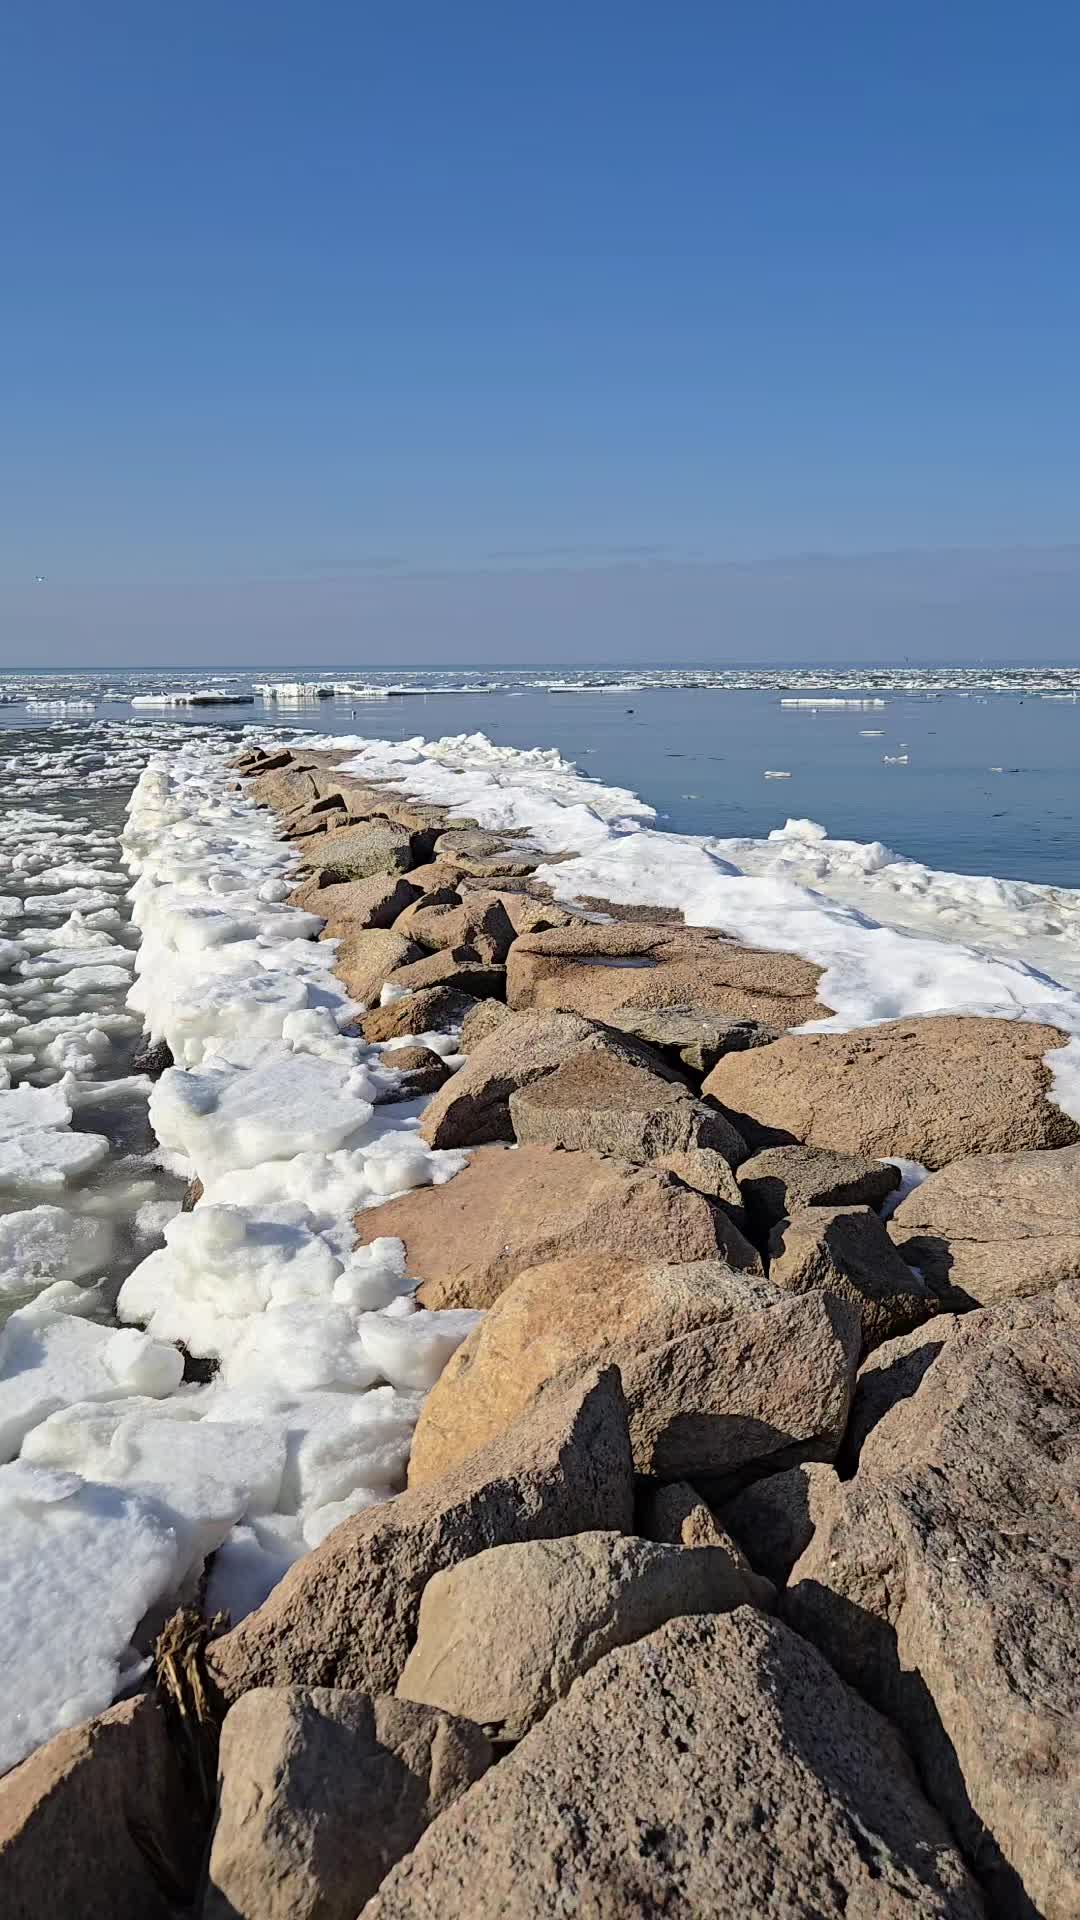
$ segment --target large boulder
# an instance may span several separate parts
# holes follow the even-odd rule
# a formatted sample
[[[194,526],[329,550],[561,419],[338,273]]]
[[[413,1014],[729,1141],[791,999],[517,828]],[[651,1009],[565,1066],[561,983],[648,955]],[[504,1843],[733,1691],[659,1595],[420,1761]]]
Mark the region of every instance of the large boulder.
[[[369,1007],[378,1000],[387,978],[395,969],[422,957],[422,950],[391,929],[364,930],[349,928],[340,935],[335,960],[335,970],[350,997],[362,1006]]]
[[[523,1272],[503,1293],[453,1356],[422,1407],[410,1457],[409,1485],[424,1485],[505,1429],[547,1379],[600,1363],[619,1365],[637,1471],[663,1479],[730,1476],[756,1466],[834,1452],[845,1429],[861,1340],[858,1312],[822,1294],[791,1297],[716,1263],[636,1270],[607,1256],[558,1261]]]
[[[647,1540],[687,1547],[708,1547],[720,1551],[728,1561],[732,1591],[742,1597],[732,1604],[750,1604],[771,1611],[775,1604],[775,1590],[771,1581],[756,1574],[742,1549],[694,1487],[687,1481],[659,1482],[644,1481],[639,1484],[636,1503],[635,1528],[637,1534]]]
[[[415,896],[415,890],[406,877],[396,874],[375,874],[366,880],[321,883],[321,876],[310,878],[294,889],[289,903],[320,915],[327,921],[327,932],[331,935],[351,929],[389,928]]]
[[[897,1253],[880,1218],[867,1207],[814,1206],[803,1209],[775,1225],[769,1239],[769,1280],[776,1286],[800,1293],[823,1288],[852,1302],[861,1312],[864,1350],[920,1324],[937,1311],[939,1299]]]
[[[54,1737],[0,1780],[0,1885],[5,1920],[51,1920],[51,1916],[78,1916],[78,1920],[173,1920],[178,1908],[195,1898],[205,1833],[186,1791],[178,1756],[157,1701],[145,1695],[113,1706],[100,1715]]]
[[[283,766],[275,766],[252,776],[246,783],[246,796],[258,806],[267,807],[282,815],[301,805],[309,806],[318,796],[318,785],[311,771],[298,764],[294,763]]]
[[[948,1303],[964,1307],[1047,1290],[1065,1279],[1080,1276],[1080,1145],[1047,1152],[987,1153],[954,1162],[919,1185],[897,1209],[889,1230],[902,1255],[921,1270],[930,1286]]]
[[[453,862],[462,873],[486,879],[493,877],[527,877],[551,857],[526,846],[511,833],[495,834],[484,830],[457,825],[441,833],[433,844],[436,858]]]
[[[896,1404],[864,1439],[856,1478],[836,1484],[787,1593],[788,1616],[868,1698],[885,1706],[906,1735],[933,1800],[945,1812],[970,1859],[978,1861],[994,1914],[1068,1920],[1080,1910],[1080,1286],[1072,1281],[1048,1294],[967,1314],[944,1342],[914,1394]]]
[[[754,1915],[755,1920],[887,1920],[981,1920],[982,1904],[943,1820],[924,1799],[901,1743],[885,1721],[843,1684],[819,1654],[780,1624],[746,1607],[732,1614],[674,1619],[648,1637],[605,1655],[487,1777],[430,1827],[414,1852],[392,1871],[362,1920],[496,1920],[567,1920],[567,1916],[665,1916],[665,1920]]]
[[[940,1311],[924,1324],[882,1343],[865,1357],[859,1369],[848,1425],[837,1463],[845,1478],[856,1472],[862,1445],[872,1430],[897,1403],[916,1393],[929,1367],[934,1363],[944,1344],[961,1322],[957,1316]]]
[[[508,1103],[513,1093],[556,1071],[567,1060],[613,1048],[617,1058],[639,1059],[640,1053],[601,1026],[572,1014],[504,1013],[484,1038],[467,1041],[468,1060],[440,1101],[432,1102],[423,1118],[421,1132],[428,1145],[441,1148],[515,1139]]]
[[[403,827],[389,820],[374,818],[362,824],[347,826],[321,835],[312,855],[329,881],[361,880],[374,875],[405,872],[420,859],[415,836]]]
[[[1080,1140],[1080,1127],[1047,1097],[1052,1077],[1043,1057],[1068,1039],[1059,1029],[1023,1021],[942,1015],[886,1023],[843,1033],[788,1034],[771,1046],[723,1057],[704,1082],[702,1090],[724,1108],[753,1148],[801,1142],[857,1155],[910,1157],[933,1170],[972,1153],[1060,1147]]]
[[[392,1692],[413,1643],[421,1593],[433,1574],[498,1542],[549,1537],[593,1528],[630,1530],[633,1513],[633,1472],[625,1406],[617,1373],[611,1369],[556,1386],[537,1397],[521,1420],[481,1452],[430,1487],[409,1492],[343,1522],[314,1551],[297,1561],[263,1606],[209,1648],[208,1663],[222,1693],[231,1701],[252,1686],[290,1685],[354,1687],[373,1693]]]
[[[432,952],[468,945],[485,961],[502,964],[516,935],[514,927],[498,895],[478,894],[464,900],[455,892],[449,899],[423,896],[403,913],[399,930]]]
[[[360,1021],[362,1036],[370,1043],[384,1042],[391,1039],[433,1032],[444,1032],[460,1027],[479,1004],[472,996],[447,986],[427,988],[392,1000],[369,1010]]]
[[[900,1173],[896,1165],[812,1146],[795,1145],[769,1148],[742,1162],[738,1171],[738,1184],[751,1226],[765,1234],[778,1222],[803,1208],[827,1206],[868,1206],[877,1209],[900,1184]]]
[[[351,1689],[254,1688],[232,1705],[222,1728],[219,1761],[219,1802],[209,1861],[203,1920],[353,1920],[392,1867],[412,1849],[428,1825],[486,1771],[493,1755],[480,1728],[439,1711],[387,1696],[376,1698]]]
[[[467,1167],[444,1185],[417,1190],[357,1214],[354,1225],[361,1245],[387,1235],[404,1241],[408,1272],[423,1277],[418,1299],[425,1307],[489,1307],[520,1272],[548,1261],[598,1255],[636,1265],[723,1259],[744,1272],[760,1272],[760,1258],[721,1207],[668,1173],[590,1154],[569,1154],[543,1146],[510,1150],[494,1147],[477,1150]],[[448,1088],[433,1096],[432,1106],[442,1099]]]
[[[826,1509],[828,1496],[837,1479],[836,1469],[828,1463],[810,1461],[752,1482],[723,1507],[723,1522],[746,1555],[750,1565],[777,1587],[784,1587],[794,1565],[811,1542],[819,1515]]]
[[[752,1019],[737,1019],[701,1011],[691,1004],[660,1007],[618,1006],[605,1016],[611,1026],[638,1038],[668,1056],[699,1077],[705,1075],[726,1053],[768,1044],[780,1037],[780,1029]]]
[[[387,977],[387,984],[396,989],[414,992],[442,986],[468,994],[477,999],[501,994],[504,988],[505,972],[502,966],[485,957],[475,947],[463,945],[426,953],[421,949],[421,958],[396,967]]]
[[[660,1009],[682,1004],[737,1020],[762,1020],[783,1027],[824,1016],[828,1011],[814,996],[821,970],[795,956],[743,948],[717,933],[677,926],[617,921],[604,924],[577,922],[565,928],[519,937],[508,955],[507,998],[511,1007],[567,1009],[605,1021],[613,1011],[633,1006]]]
[[[500,1740],[519,1740],[607,1651],[643,1637],[674,1616],[726,1612],[746,1602],[745,1586],[727,1554],[715,1547],[686,1548],[608,1532],[588,1532],[561,1539],[496,1546],[431,1579],[421,1600],[417,1640],[398,1683],[398,1697],[466,1717]]]
[[[590,1150],[644,1163],[702,1148],[720,1156],[732,1167],[745,1157],[745,1142],[728,1120],[709,1104],[696,1098],[685,1085],[606,1046],[588,1050],[513,1092],[508,1103],[514,1135],[521,1144],[548,1144],[572,1150]],[[741,1207],[739,1187],[732,1179],[725,1196]]]

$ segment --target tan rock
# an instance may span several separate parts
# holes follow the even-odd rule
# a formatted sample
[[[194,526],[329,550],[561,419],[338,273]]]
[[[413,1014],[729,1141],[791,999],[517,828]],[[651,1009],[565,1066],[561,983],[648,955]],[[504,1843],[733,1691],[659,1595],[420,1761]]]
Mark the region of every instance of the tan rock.
[[[921,1184],[899,1206],[889,1227],[901,1255],[920,1268],[929,1284],[945,1301],[965,1307],[1048,1290],[1064,1279],[1080,1276],[1080,1145],[1045,1152],[987,1153],[956,1161]]]
[[[360,1245],[386,1234],[404,1240],[409,1273],[423,1277],[418,1298],[429,1309],[453,1306],[489,1307],[518,1273],[551,1259],[577,1259],[596,1254],[637,1265],[722,1259],[748,1273],[760,1272],[760,1260],[722,1208],[665,1173],[590,1154],[566,1154],[546,1147],[478,1150],[464,1170],[441,1187],[418,1190],[357,1214],[355,1224]]]
[[[392,1038],[431,1032],[447,1032],[461,1026],[479,1003],[469,996],[449,987],[436,987],[426,989],[392,1001],[385,1006],[376,1006],[362,1017],[361,1030],[365,1039],[371,1043],[384,1042]]]
[[[686,1547],[710,1547],[724,1554],[728,1562],[734,1591],[742,1595],[737,1604],[750,1604],[771,1612],[775,1604],[775,1589],[770,1579],[761,1577],[755,1572],[740,1545],[690,1483],[677,1481],[666,1484],[646,1482],[639,1489],[636,1507],[636,1531],[644,1538]]]
[[[609,1045],[592,1046],[510,1094],[509,1109],[514,1134],[521,1144],[549,1144],[571,1150],[591,1150],[643,1163],[702,1148],[722,1155],[732,1167],[745,1157],[745,1143],[732,1125],[715,1108],[695,1098],[684,1083],[622,1054]],[[741,1204],[736,1187],[735,1204]]]
[[[0,1780],[0,1887],[5,1920],[52,1920],[52,1916],[84,1920],[173,1920],[178,1903],[195,1898],[205,1834],[183,1784],[176,1752],[157,1703],[147,1695],[110,1707],[106,1712],[54,1737]]]
[[[575,1015],[551,1014],[504,1015],[481,1042],[470,1038],[468,1063],[455,1075],[454,1083],[439,1101],[433,1101],[423,1116],[422,1137],[433,1147],[449,1147],[515,1138],[508,1108],[512,1092],[555,1070],[564,1060],[583,1050],[596,1052],[608,1043],[602,1028]]]
[[[504,1002],[490,998],[478,1002],[468,1014],[462,1024],[461,1037],[461,1050],[468,1055],[500,1025],[511,1015]]]
[[[863,1205],[877,1209],[900,1184],[900,1171],[889,1163],[812,1146],[796,1145],[769,1148],[744,1161],[738,1171],[738,1183],[751,1223],[761,1231],[768,1232],[776,1223],[806,1207]]]
[[[939,1300],[898,1255],[882,1222],[869,1208],[812,1206],[803,1209],[775,1225],[769,1239],[769,1279],[773,1285],[799,1293],[822,1288],[852,1302],[861,1313],[865,1351],[920,1324],[938,1310]]]
[[[441,1055],[423,1045],[390,1048],[380,1057],[380,1067],[402,1075],[402,1082],[375,1096],[374,1104],[378,1105],[398,1099],[414,1099],[437,1091],[450,1076],[450,1071]]]
[[[780,1037],[780,1029],[752,1019],[736,1019],[703,1012],[691,1004],[662,1007],[619,1006],[605,1016],[611,1025],[638,1038],[678,1061],[695,1074],[703,1076],[727,1053],[768,1044]]]
[[[383,985],[394,970],[422,956],[422,950],[391,929],[345,931],[340,937],[334,964],[336,972],[350,997],[367,1007],[378,1001]]]
[[[431,987],[446,986],[478,998],[498,995],[504,988],[504,969],[485,957],[472,946],[456,946],[446,950],[426,953],[421,949],[419,959],[399,965],[388,977],[388,985],[411,992],[421,991]]]
[[[492,1757],[489,1743],[475,1725],[406,1701],[344,1689],[254,1688],[232,1706],[223,1724],[219,1759],[220,1799],[210,1855],[204,1920],[353,1920],[393,1865],[413,1849],[426,1827],[486,1771]]]
[[[442,833],[436,841],[434,849],[436,857],[454,862],[464,873],[487,879],[498,876],[511,877],[529,875],[552,857],[528,848],[509,834],[494,834],[481,830],[456,826]]]
[[[468,906],[475,902],[498,902],[511,924],[515,936],[573,924],[572,916],[556,905],[539,884],[528,880],[517,882],[511,887],[492,888],[483,880],[463,874],[460,885],[462,899]]]
[[[409,1485],[425,1485],[509,1426],[547,1380],[598,1364],[617,1364],[622,1378],[637,1471],[664,1479],[737,1474],[753,1462],[835,1451],[846,1425],[859,1349],[859,1321],[856,1311],[823,1295],[789,1296],[712,1261],[687,1266],[634,1268],[604,1257],[557,1261],[523,1272],[504,1292],[454,1355],[424,1402],[412,1444]]]
[[[275,768],[256,774],[247,780],[245,788],[246,797],[259,806],[268,807],[281,815],[302,804],[308,806],[318,797],[317,784],[310,771],[305,771],[301,765],[293,763],[286,767]]]
[[[290,896],[290,904],[321,915],[328,923],[327,930],[331,936],[348,928],[360,930],[389,928],[415,896],[415,889],[410,880],[400,874],[375,875],[365,880],[321,884],[321,875],[303,882]]]
[[[1080,1140],[1080,1128],[1047,1098],[1051,1075],[1042,1057],[1068,1038],[1058,1029],[1023,1021],[943,1015],[889,1023],[844,1033],[788,1034],[774,1045],[722,1058],[702,1087],[727,1112],[753,1147],[802,1142],[853,1154],[912,1158],[933,1169],[972,1153],[1060,1147]]]
[[[415,837],[404,828],[388,820],[374,818],[363,824],[344,827],[320,836],[315,856],[320,869],[333,881],[361,880],[376,875],[407,871],[419,857],[415,847]]]
[[[609,1531],[580,1533],[568,1538],[495,1546],[432,1578],[421,1599],[417,1639],[398,1683],[398,1697],[463,1716],[501,1740],[519,1740],[605,1653],[643,1637],[676,1616],[723,1612],[745,1603],[744,1582],[722,1549],[667,1546]]]
[[[722,1203],[742,1233],[747,1231],[741,1193],[729,1160],[724,1154],[713,1148],[695,1146],[679,1151],[662,1154],[650,1163],[658,1170],[669,1172],[687,1186]]]
[[[688,1003],[700,1013],[716,1013],[737,1019],[764,1020],[783,1027],[823,1016],[827,1011],[814,996],[821,970],[794,956],[744,948],[713,932],[650,923],[618,922],[601,925],[581,921],[569,927],[519,938],[508,956],[507,999],[512,1008],[561,1008],[605,1021],[611,1012],[633,1006],[659,1009]]]
[[[605,1655],[486,1778],[430,1827],[416,1849],[391,1872],[361,1920],[508,1920],[606,1920],[661,1915],[666,1919],[862,1920],[980,1920],[983,1905],[944,1822],[923,1797],[902,1745],[887,1723],[843,1684],[817,1652],[776,1621],[745,1607],[732,1614],[674,1619],[646,1638]]]
[[[846,1478],[855,1473],[863,1443],[874,1428],[899,1401],[912,1397],[947,1341],[961,1324],[959,1316],[940,1312],[923,1325],[882,1343],[864,1358],[860,1366],[848,1426],[837,1462]]]
[[[746,1554],[751,1565],[778,1588],[785,1586],[793,1566],[810,1544],[820,1515],[827,1510],[829,1496],[837,1481],[836,1469],[828,1463],[809,1461],[786,1470],[766,1475],[750,1484],[723,1507],[723,1521]]]
[[[431,1487],[411,1491],[342,1523],[314,1550],[296,1563],[261,1608],[209,1648],[208,1666],[226,1698],[232,1700],[251,1687],[288,1684],[356,1687],[372,1693],[392,1692],[414,1640],[420,1595],[431,1576],[497,1541],[550,1537],[595,1528],[626,1530],[632,1525],[633,1473],[625,1406],[616,1371],[609,1370],[557,1386],[538,1397],[521,1420],[476,1456]]]
[[[1080,1526],[1080,1288],[1074,1281],[1046,1294],[967,1314],[945,1341],[914,1394],[894,1405],[863,1442],[856,1478],[836,1485],[810,1545],[794,1569],[786,1603],[789,1617],[869,1699],[884,1702],[910,1743],[928,1789],[980,1870],[991,1912],[1069,1920],[1080,1908]]]
[[[435,952],[467,946],[488,962],[502,964],[515,937],[515,930],[498,896],[475,895],[464,901],[456,893],[448,900],[422,898],[403,913],[399,930],[425,948]]]

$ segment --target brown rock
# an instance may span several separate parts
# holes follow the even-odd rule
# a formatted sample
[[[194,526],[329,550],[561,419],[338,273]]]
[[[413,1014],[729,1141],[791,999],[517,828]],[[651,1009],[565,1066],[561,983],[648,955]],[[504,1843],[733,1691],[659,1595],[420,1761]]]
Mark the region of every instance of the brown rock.
[[[281,815],[302,804],[308,807],[318,796],[316,783],[311,773],[296,764],[283,768],[272,768],[259,773],[248,779],[245,796],[259,806],[268,807]]]
[[[393,1038],[430,1032],[448,1032],[461,1025],[479,1004],[470,996],[449,987],[436,987],[422,990],[373,1008],[364,1015],[360,1025],[364,1038],[371,1043],[382,1042]]]
[[[331,831],[320,837],[317,850],[317,864],[330,881],[361,880],[375,875],[406,872],[418,859],[414,837],[404,828],[388,820],[374,818],[367,822]]]
[[[229,764],[243,775],[259,772],[267,772],[290,765],[293,756],[290,750],[282,749],[275,752],[268,751],[260,747],[255,747],[240,754]]]
[[[331,935],[353,928],[360,930],[389,928],[415,896],[415,889],[410,880],[398,874],[379,874],[365,880],[323,884],[321,873],[294,890],[290,897],[290,904],[321,915],[328,923],[327,931]]]
[[[823,1016],[826,1011],[814,996],[821,970],[794,956],[743,948],[714,932],[645,923],[577,924],[517,940],[508,957],[507,999],[512,1008],[559,1008],[606,1020],[613,1010],[634,1006],[658,1009],[688,1003],[700,1013],[717,1013],[735,1019],[760,1019],[784,1026]]]
[[[729,1564],[733,1589],[742,1595],[737,1604],[750,1604],[771,1612],[777,1597],[771,1580],[757,1575],[737,1541],[720,1523],[712,1509],[688,1482],[677,1481],[666,1484],[645,1482],[639,1489],[636,1508],[636,1531],[644,1538],[686,1547],[710,1547],[724,1554]]]
[[[389,985],[412,992],[445,985],[478,999],[499,994],[504,986],[504,969],[485,958],[473,946],[457,946],[444,951],[425,953],[420,949],[420,958],[396,967],[388,978]]]
[[[662,1154],[651,1163],[656,1169],[669,1172],[686,1185],[722,1203],[742,1233],[746,1230],[745,1215],[740,1191],[729,1159],[713,1148],[691,1147],[681,1151]]]
[[[769,1279],[775,1286],[798,1292],[822,1288],[851,1302],[861,1311],[864,1351],[921,1323],[937,1310],[939,1301],[897,1253],[882,1222],[869,1208],[812,1206],[775,1225],[769,1239]]]
[[[745,1143],[732,1125],[716,1110],[692,1095],[685,1084],[617,1052],[612,1045],[592,1045],[549,1073],[539,1076],[510,1094],[509,1109],[514,1134],[521,1144],[547,1144],[571,1150],[591,1150],[642,1163],[701,1148],[722,1155],[732,1167],[745,1157]]]
[[[519,1272],[552,1259],[579,1259],[593,1253],[637,1265],[723,1259],[746,1272],[760,1272],[760,1259],[721,1208],[667,1174],[590,1154],[565,1154],[547,1147],[478,1150],[464,1171],[442,1186],[415,1191],[358,1214],[355,1222],[360,1245],[387,1234],[405,1242],[409,1272],[423,1276],[419,1299],[428,1308],[455,1306],[489,1307]]]
[[[1051,1076],[1042,1056],[1068,1038],[1059,1029],[1022,1021],[943,1015],[889,1023],[847,1033],[789,1034],[771,1046],[723,1058],[709,1075],[702,1089],[722,1106],[754,1148],[800,1141],[853,1154],[912,1158],[933,1169],[972,1153],[1060,1147],[1080,1140],[1080,1128],[1047,1098]]]
[[[209,1885],[203,1909],[204,1920],[353,1920],[393,1865],[413,1849],[426,1827],[484,1773],[492,1758],[490,1745],[476,1726],[406,1701],[346,1689],[257,1688],[242,1696],[227,1714],[222,1731],[219,1766],[220,1799],[209,1862]]]
[[[441,1056],[424,1045],[394,1047],[381,1056],[380,1065],[404,1076],[402,1086],[388,1090],[385,1099],[390,1100],[415,1098],[437,1091],[450,1076],[450,1070]],[[383,1104],[384,1100],[377,1095],[374,1104]]]
[[[528,876],[552,857],[523,846],[508,835],[497,835],[473,828],[455,827],[442,833],[436,841],[434,851],[438,858],[452,861],[464,873],[484,878],[496,876]]]
[[[745,1603],[744,1583],[722,1549],[667,1546],[609,1531],[580,1533],[568,1538],[496,1546],[432,1578],[421,1599],[417,1639],[398,1683],[398,1697],[464,1716],[502,1741],[521,1739],[603,1654],[639,1639],[676,1616],[724,1612]]]
[[[78,1916],[78,1920],[172,1920],[180,1904],[194,1899],[205,1836],[182,1782],[177,1755],[156,1702],[146,1695],[115,1705],[102,1714],[54,1737],[0,1780],[0,1882],[5,1920],[52,1920],[52,1916]]]
[[[752,1463],[834,1452],[843,1433],[851,1400],[859,1342],[859,1319],[853,1310],[820,1294],[793,1299],[713,1261],[684,1266],[639,1268],[598,1257],[551,1262],[520,1274],[453,1356],[422,1407],[410,1457],[409,1485],[423,1485],[506,1429],[548,1379],[588,1366],[617,1364],[622,1378],[637,1471],[662,1479],[740,1474]]]
[[[945,1342],[961,1323],[957,1316],[940,1312],[925,1324],[881,1344],[863,1360],[858,1373],[850,1417],[838,1461],[841,1472],[848,1478],[856,1471],[863,1443],[878,1423],[899,1401],[909,1399],[918,1389],[927,1371],[939,1355]]]
[[[914,1395],[895,1405],[863,1443],[857,1476],[836,1486],[806,1554],[795,1567],[786,1603],[792,1623],[827,1652],[839,1671],[871,1699],[884,1702],[909,1741],[931,1794],[979,1869],[993,1913],[1065,1920],[1080,1910],[1080,1499],[1080,1287],[1073,1281],[1050,1293],[967,1314],[945,1341]]]
[[[505,1020],[510,1017],[509,1010],[503,1001],[488,998],[476,1003],[463,1022],[461,1034],[461,1050],[468,1055]]]
[[[421,1594],[432,1575],[498,1541],[543,1538],[594,1528],[628,1530],[632,1522],[632,1463],[624,1402],[616,1371],[607,1369],[540,1394],[524,1417],[488,1447],[431,1487],[408,1492],[340,1524],[315,1551],[297,1561],[261,1608],[209,1648],[208,1664],[227,1700],[256,1685],[356,1686],[374,1694],[393,1690],[413,1642]]]
[[[515,937],[528,933],[545,931],[553,928],[572,924],[572,916],[557,906],[537,883],[522,880],[513,887],[491,888],[483,881],[463,874],[461,882],[461,898],[468,905],[475,901],[498,902],[511,924]]]
[[[634,1036],[676,1059],[696,1075],[703,1076],[726,1054],[768,1044],[780,1037],[780,1029],[752,1019],[739,1020],[702,1012],[690,1004],[656,1008],[625,1006],[614,1008],[606,1017],[611,1025]]]
[[[762,1920],[980,1920],[982,1905],[945,1824],[923,1797],[906,1754],[888,1723],[843,1685],[820,1655],[775,1620],[744,1607],[733,1614],[674,1619],[646,1638],[605,1655],[501,1764],[429,1828],[416,1849],[391,1872],[361,1920],[506,1920],[559,1920],[659,1916],[672,1920],[749,1916]]]
[[[502,965],[515,936],[514,928],[498,897],[478,894],[464,902],[455,894],[448,900],[422,898],[403,914],[399,930],[424,947],[435,952],[467,946],[488,962]]]
[[[1080,1276],[1080,1145],[1046,1152],[985,1153],[954,1162],[919,1185],[897,1209],[889,1229],[903,1257],[921,1269],[929,1285],[949,1304],[965,1307],[1048,1290],[1064,1279]]]
[[[395,970],[422,956],[421,950],[391,929],[346,931],[340,938],[335,960],[335,970],[350,997],[367,1007],[378,1001],[383,985]]]
[[[811,1542],[819,1516],[826,1509],[830,1492],[837,1480],[836,1470],[827,1463],[809,1461],[781,1472],[769,1474],[753,1482],[723,1507],[723,1520],[747,1556],[751,1565],[778,1588],[785,1586],[793,1566]]]
[[[441,1099],[433,1102],[423,1117],[422,1136],[432,1147],[449,1147],[515,1138],[508,1105],[512,1092],[555,1070],[565,1059],[583,1050],[594,1051],[607,1045],[603,1030],[575,1015],[507,1015],[495,1024],[487,1038],[478,1043],[470,1041],[469,1058]]]
[[[750,1221],[757,1229],[767,1232],[778,1222],[806,1207],[863,1205],[877,1209],[900,1184],[900,1172],[894,1165],[816,1147],[798,1145],[770,1148],[743,1162],[739,1169],[738,1182]]]

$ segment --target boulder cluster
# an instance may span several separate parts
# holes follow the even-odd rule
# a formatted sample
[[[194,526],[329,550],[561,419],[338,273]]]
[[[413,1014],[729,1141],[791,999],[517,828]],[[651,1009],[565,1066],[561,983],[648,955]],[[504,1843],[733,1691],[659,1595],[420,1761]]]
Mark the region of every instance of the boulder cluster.
[[[251,753],[239,768],[252,798],[275,809],[305,862],[294,900],[323,916],[365,1037],[407,1070],[428,1144],[471,1151],[463,1173],[358,1214],[358,1241],[399,1236],[425,1306],[484,1310],[421,1409],[405,1493],[342,1524],[241,1624],[208,1640],[196,1670],[218,1764],[208,1789],[174,1702],[149,1691],[53,1741],[0,1783],[0,1875],[12,1915],[270,1920],[569,1920],[569,1916],[803,1916],[808,1920],[980,1915],[1071,1920],[1080,1910],[1080,1129],[1052,1102],[1046,1058],[1067,1036],[1024,1021],[932,1016],[843,1033],[786,1031],[828,1015],[816,967],[651,913],[567,909],[534,876],[554,856],[339,772],[331,754]],[[459,1034],[456,1070],[423,1037]]]

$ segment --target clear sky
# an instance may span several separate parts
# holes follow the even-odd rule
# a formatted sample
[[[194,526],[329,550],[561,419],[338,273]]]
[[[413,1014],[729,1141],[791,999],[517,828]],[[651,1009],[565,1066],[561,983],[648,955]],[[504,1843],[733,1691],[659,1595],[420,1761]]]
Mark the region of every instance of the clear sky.
[[[576,0],[185,0],[7,0],[0,18],[0,662],[451,661],[1080,656],[1080,109],[1080,12],[1074,4],[991,0]]]

